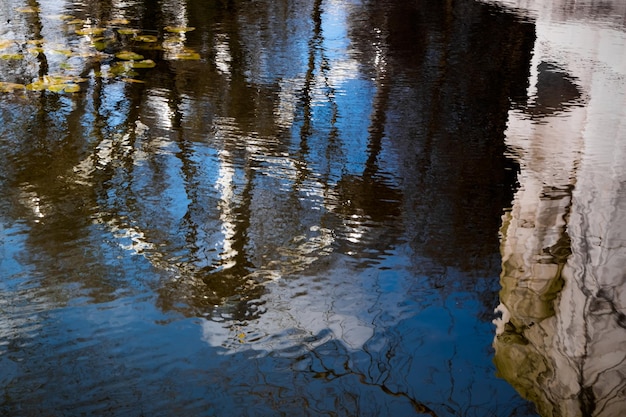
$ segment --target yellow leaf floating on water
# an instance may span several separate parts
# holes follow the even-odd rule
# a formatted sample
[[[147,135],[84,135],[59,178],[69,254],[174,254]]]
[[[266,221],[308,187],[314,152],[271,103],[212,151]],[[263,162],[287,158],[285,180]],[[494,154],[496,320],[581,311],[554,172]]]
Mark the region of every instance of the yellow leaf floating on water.
[[[70,57],[74,55],[74,52],[68,49],[55,49],[51,51],[55,53],[57,53],[63,55],[67,57]]]
[[[107,24],[112,25],[125,25],[130,23],[130,21],[128,19],[124,18],[115,18],[108,21]]]
[[[5,49],[11,47],[14,43],[15,41],[8,39],[0,39],[0,50],[3,49]]]
[[[72,93],[80,91],[80,86],[77,84],[70,83],[68,84],[67,84],[64,90],[64,91],[68,93]]]
[[[36,13],[40,12],[40,8],[36,7],[26,6],[24,7],[19,7],[15,9],[17,11],[21,13]]]
[[[51,19],[65,21],[69,20],[74,19],[74,16],[70,15],[60,14],[62,15],[52,15],[47,17],[50,17]]]
[[[135,48],[142,51],[160,51],[164,50],[163,46],[158,42],[139,42],[141,43],[137,43],[134,47]]]
[[[195,27],[179,27],[171,26],[167,26],[164,28],[167,32],[174,33],[184,33],[189,32],[195,30]]]
[[[169,59],[174,60],[200,60],[201,58],[200,54],[194,51],[190,50],[184,50],[182,51],[174,51],[169,53],[168,55]]]
[[[139,35],[138,37],[137,35],[134,39],[141,42],[151,43],[152,42],[157,42],[158,40],[157,36],[151,35]]]
[[[24,58],[24,55],[20,53],[15,53],[13,54],[2,54],[0,55],[0,59],[7,60],[20,60]]]
[[[85,20],[76,18],[77,19],[70,20],[65,23],[68,25],[81,25],[85,23]]]
[[[75,33],[79,35],[99,35],[106,31],[106,28],[98,27],[89,27],[87,28],[77,29],[76,28]]]
[[[129,83],[145,83],[145,81],[136,79],[128,78],[122,78],[121,81]]]
[[[153,60],[147,59],[146,60],[138,61],[133,61],[131,64],[132,68],[138,69],[141,68],[152,68],[156,66],[156,64]]]
[[[16,90],[21,90],[25,89],[25,85],[16,83],[6,82],[0,82],[0,92],[12,92]]]
[[[144,56],[131,51],[122,51],[114,55],[118,58],[118,59],[131,61],[129,60],[143,60]]]
[[[141,29],[128,28],[120,28],[116,30],[119,32],[117,33],[124,35],[136,35],[140,33],[141,31]]]
[[[26,90],[37,91],[41,91],[46,90],[57,93],[65,92],[70,93],[80,91],[80,87],[77,83],[86,80],[81,78],[58,75],[47,75],[25,86]]]
[[[47,90],[58,93],[63,91],[64,90],[66,86],[63,84],[52,84],[47,86]]]
[[[52,84],[48,86],[47,90],[52,92],[61,93],[61,92],[72,93],[80,91],[80,86],[76,84],[72,84],[59,83],[55,84]]]
[[[94,59],[98,61],[111,58],[111,55],[100,51],[83,51],[79,53],[77,53],[77,56],[84,58],[90,58]]]
[[[128,64],[130,63],[126,62],[115,62],[110,65],[108,72],[109,74],[114,76],[128,72],[130,68]]]
[[[40,79],[38,80],[33,82],[25,86],[27,90],[36,91],[41,91],[47,89],[49,85],[44,79]]]
[[[133,70],[132,66],[132,62],[124,61],[118,61],[110,66],[108,70],[108,77],[114,77],[119,76],[132,77],[138,74]]]
[[[185,44],[184,40],[179,37],[170,37],[163,40],[164,47],[165,46],[169,48],[181,47]]]

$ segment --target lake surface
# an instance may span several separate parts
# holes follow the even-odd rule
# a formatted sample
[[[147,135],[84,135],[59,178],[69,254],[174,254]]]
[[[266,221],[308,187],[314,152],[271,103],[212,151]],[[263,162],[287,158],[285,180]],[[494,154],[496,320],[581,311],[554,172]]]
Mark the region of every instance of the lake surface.
[[[555,416],[619,416],[626,408],[626,57],[626,7],[620,1],[518,0],[485,1],[299,0],[128,0],[2,0],[0,12],[0,415],[5,416]]]

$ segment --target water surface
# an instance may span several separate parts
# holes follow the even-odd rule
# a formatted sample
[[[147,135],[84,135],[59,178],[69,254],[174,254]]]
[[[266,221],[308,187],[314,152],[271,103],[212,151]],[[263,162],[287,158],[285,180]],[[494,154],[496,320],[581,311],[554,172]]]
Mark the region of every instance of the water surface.
[[[522,133],[540,126],[568,134],[573,129],[566,116],[588,108],[595,96],[579,76],[569,74],[555,48],[539,55],[545,29],[557,26],[530,9],[492,2],[423,0],[416,2],[338,0],[238,1],[10,1],[0,6],[0,11],[0,132],[0,412],[4,415],[103,415],[268,416],[283,415],[392,416],[524,416],[549,415],[539,397],[507,371],[512,355],[502,355],[498,305],[507,320],[510,227],[532,183],[529,167],[544,174],[548,166],[558,171],[554,193],[572,198],[572,180],[557,169],[575,155],[569,174],[581,171],[581,147],[555,145],[565,156],[550,164],[531,153],[516,152],[533,136]],[[557,100],[540,85],[555,86],[564,97]],[[616,40],[623,43],[623,28],[612,23]],[[547,224],[560,240],[563,223]],[[554,219],[575,213],[566,203]],[[623,142],[623,128],[616,127],[616,147]],[[624,327],[618,323],[610,340],[616,341]],[[584,143],[602,135],[600,131],[581,138]],[[609,176],[616,185],[622,178],[617,170]],[[571,258],[572,249],[557,260],[561,264]],[[552,400],[549,385],[538,389]],[[547,300],[560,299],[555,286]],[[624,86],[618,72],[613,86]],[[620,117],[607,109],[606,118]]]

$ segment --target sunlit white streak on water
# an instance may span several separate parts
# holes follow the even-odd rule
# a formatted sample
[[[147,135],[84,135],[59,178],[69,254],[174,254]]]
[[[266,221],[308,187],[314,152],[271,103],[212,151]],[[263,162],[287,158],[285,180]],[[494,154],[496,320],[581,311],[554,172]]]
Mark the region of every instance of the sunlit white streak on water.
[[[234,204],[236,200],[235,187],[235,169],[230,151],[224,147],[218,151],[218,173],[214,188],[218,191],[220,198],[218,209],[220,210],[221,230],[223,235],[222,248],[220,255],[222,259],[222,268],[229,268],[235,265],[235,259],[237,252],[233,247],[235,237],[237,221]],[[229,131],[222,132],[219,129],[224,126],[229,130],[233,129],[234,121],[230,120],[217,120],[217,131],[216,136],[226,136],[233,133]]]
[[[164,21],[167,26],[180,27],[188,27],[187,7],[186,9],[187,2],[174,0],[163,4],[162,9],[165,16]],[[162,45],[164,49],[164,55],[166,59],[176,59],[176,55],[185,51],[185,45],[187,38],[186,32],[176,33],[172,33],[165,31]]]
[[[315,73],[315,81],[312,94],[312,105],[317,106],[327,105],[329,99],[333,99],[336,94],[347,94],[342,86],[347,80],[359,79],[359,62],[348,55],[349,43],[346,28],[347,13],[345,9],[346,5],[341,1],[333,1],[324,7],[322,18],[322,32],[323,42],[321,46],[321,56],[325,60],[328,67],[327,71],[321,71],[322,63],[317,59]],[[288,127],[292,125],[297,107],[298,94],[305,82],[303,72],[300,76],[287,79],[281,79],[279,83],[280,89],[278,103],[274,111],[277,124],[282,127]],[[326,89],[330,87],[335,90],[332,95]]]
[[[118,0],[113,0],[112,5],[110,10],[115,13],[112,16],[113,19],[123,19],[127,18],[132,17],[134,11],[132,8],[137,6],[137,0],[132,1]],[[127,12],[131,10],[131,13]]]
[[[188,25],[187,10],[186,6],[188,2],[177,0],[170,0],[163,4],[162,11],[165,16],[165,20],[168,26],[181,27],[185,27]]]
[[[172,127],[172,119],[174,115],[170,103],[168,96],[172,93],[168,90],[160,88],[148,90],[144,105],[156,123],[156,126],[168,132]]]
[[[230,76],[231,72],[231,63],[232,59],[228,42],[228,34],[222,33],[218,33],[215,37],[214,47],[216,52],[215,53],[215,63],[217,70],[226,76]]]
[[[223,148],[218,151],[218,171],[215,187],[221,197],[218,206],[220,210],[221,229],[223,237],[221,255],[224,268],[233,267],[237,253],[233,246],[237,221],[235,214],[237,175],[232,153],[228,148],[236,149],[242,143],[246,143],[245,148],[248,158],[255,161],[253,169],[266,178],[272,178],[280,182],[281,192],[292,192],[298,176],[296,161],[286,154],[277,156],[266,155],[263,145],[268,139],[245,136],[234,125],[233,119],[216,119],[216,136],[221,138]],[[288,247],[277,249],[285,261],[278,264],[260,265],[257,273],[266,276],[272,276],[274,280],[284,274],[304,269],[308,265],[318,259],[325,250],[330,247],[334,239],[332,231],[315,225],[311,227],[312,236],[294,237]],[[296,188],[303,204],[307,206],[307,210],[321,211],[324,201],[324,184],[316,177],[307,179]]]

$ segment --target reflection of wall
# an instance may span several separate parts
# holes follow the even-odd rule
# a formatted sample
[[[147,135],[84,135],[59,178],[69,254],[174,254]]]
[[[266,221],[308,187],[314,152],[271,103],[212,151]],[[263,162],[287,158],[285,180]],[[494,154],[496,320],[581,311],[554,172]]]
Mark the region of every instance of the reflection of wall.
[[[511,152],[520,162],[520,188],[514,198],[512,210],[503,217],[501,253],[503,260],[499,311],[504,315],[498,322],[495,361],[501,376],[511,383],[523,396],[534,401],[542,416],[620,416],[626,409],[626,352],[623,346],[626,339],[626,189],[626,169],[623,164],[626,148],[626,88],[622,80],[626,72],[626,33],[584,18],[604,14],[592,8],[572,14],[571,2],[554,0],[534,9],[538,37],[531,71],[528,103],[510,112],[506,141]],[[570,83],[577,85],[582,94],[561,94],[561,105],[542,109],[539,98],[545,94],[540,82],[547,61],[556,73],[569,74],[553,84],[572,92]],[[523,6],[533,2],[507,1],[503,3]],[[603,3],[604,7],[619,6],[619,1]],[[568,16],[571,20],[557,21]]]

